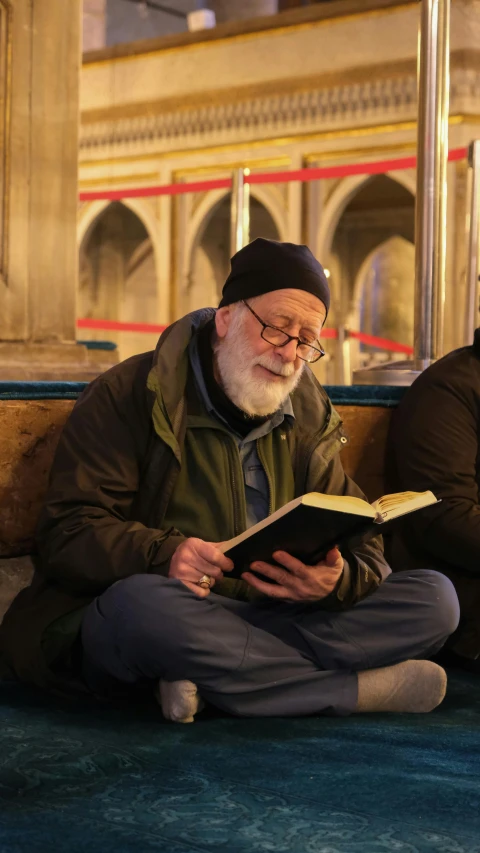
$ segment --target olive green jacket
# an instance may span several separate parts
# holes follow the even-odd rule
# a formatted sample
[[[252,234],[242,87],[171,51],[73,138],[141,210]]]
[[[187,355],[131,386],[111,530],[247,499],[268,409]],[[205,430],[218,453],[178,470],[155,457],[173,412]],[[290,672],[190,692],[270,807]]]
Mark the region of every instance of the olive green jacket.
[[[154,352],[136,356],[110,369],[91,383],[79,398],[62,433],[51,472],[49,488],[38,527],[36,569],[32,585],[17,596],[0,626],[0,649],[3,672],[43,686],[64,689],[72,668],[71,654],[86,605],[116,581],[138,573],[168,574],[170,558],[185,537],[180,530],[164,522],[180,474],[189,411],[187,388],[189,373],[188,347],[192,334],[213,317],[213,308],[188,315],[165,329]],[[338,453],[344,442],[340,418],[310,370],[306,370],[292,397],[295,421],[287,441],[294,496],[310,491],[363,496],[359,488],[344,473]],[[337,589],[318,606],[336,610],[349,607],[377,588],[389,570],[383,556],[381,542],[377,538],[346,557],[344,573]],[[283,461],[278,454],[278,426],[260,453],[270,483],[279,477]],[[217,504],[242,500],[243,482],[234,484],[228,479],[218,485]],[[205,515],[200,536],[209,530],[212,507],[204,501]],[[224,587],[224,594],[246,595],[246,585],[241,580],[235,589]],[[273,505],[281,499],[283,486],[276,486],[270,496]],[[233,536],[239,527],[232,526],[222,538]],[[212,443],[219,438],[214,429],[210,433]]]

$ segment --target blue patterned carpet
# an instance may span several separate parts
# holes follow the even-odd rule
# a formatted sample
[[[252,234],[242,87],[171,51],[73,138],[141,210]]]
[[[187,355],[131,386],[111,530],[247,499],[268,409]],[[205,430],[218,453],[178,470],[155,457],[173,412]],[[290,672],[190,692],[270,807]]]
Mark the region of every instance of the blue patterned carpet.
[[[377,716],[345,719],[307,718],[292,720],[236,720],[207,711],[191,726],[164,724],[155,705],[132,707],[66,706],[16,685],[0,684],[0,853],[81,853],[136,853],[159,850],[169,853],[198,853],[214,851],[229,853],[448,853],[480,853],[480,679],[452,673],[448,696],[443,706],[431,715],[389,718]]]

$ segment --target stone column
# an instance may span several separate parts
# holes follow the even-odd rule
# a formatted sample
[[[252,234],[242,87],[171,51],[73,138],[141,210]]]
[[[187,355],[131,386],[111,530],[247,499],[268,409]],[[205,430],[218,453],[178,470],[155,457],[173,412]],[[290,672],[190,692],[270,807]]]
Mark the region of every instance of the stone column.
[[[90,378],[103,370],[91,362],[88,349],[75,343],[76,299],[78,268],[76,237],[78,199],[77,192],[81,0],[0,0],[0,153],[0,254],[0,379]]]

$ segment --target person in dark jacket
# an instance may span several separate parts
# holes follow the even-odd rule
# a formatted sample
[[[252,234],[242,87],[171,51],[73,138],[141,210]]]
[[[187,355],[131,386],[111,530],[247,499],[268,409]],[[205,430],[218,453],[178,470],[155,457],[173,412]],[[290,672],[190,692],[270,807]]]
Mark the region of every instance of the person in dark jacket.
[[[411,516],[395,537],[392,558],[401,566],[433,565],[451,579],[459,597],[461,616],[459,628],[451,637],[442,656],[446,662],[480,673],[480,451],[479,441],[480,419],[480,329],[476,329],[473,344],[451,352],[425,370],[407,391],[392,421],[391,444],[393,465],[390,484],[392,488],[419,490],[431,489],[442,502]]]
[[[218,546],[294,498],[308,491],[364,497],[343,471],[338,452],[346,441],[340,418],[308,366],[323,355],[319,339],[330,301],[325,273],[307,247],[259,239],[235,254],[219,308],[194,312],[165,329],[155,352],[133,357],[97,378],[80,397],[61,436],[38,532],[39,564],[31,587],[19,594],[5,617],[0,634],[4,662],[16,677],[59,690],[72,680],[103,696],[125,690],[154,689],[167,719],[190,722],[204,700],[232,714],[256,716],[377,711],[429,711],[443,699],[446,686],[445,670],[428,660],[415,660],[435,653],[458,625],[458,603],[452,585],[443,575],[430,571],[391,576],[379,538],[343,555],[334,547],[318,565],[308,567],[287,553],[275,552],[275,564],[253,564],[240,580],[228,579],[232,564]]]

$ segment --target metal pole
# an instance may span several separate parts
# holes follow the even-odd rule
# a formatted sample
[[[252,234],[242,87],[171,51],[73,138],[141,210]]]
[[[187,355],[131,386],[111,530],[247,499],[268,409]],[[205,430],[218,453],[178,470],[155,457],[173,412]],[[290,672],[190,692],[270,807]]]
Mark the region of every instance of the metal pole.
[[[249,184],[245,183],[245,177],[251,173],[249,169],[238,168],[232,174],[231,220],[231,226],[230,247],[232,256],[249,242],[250,219],[249,198]]]
[[[450,0],[422,0],[419,54],[419,109],[417,155],[417,183],[415,237],[415,309],[414,368],[421,371],[443,354],[443,323],[445,291],[447,163],[448,159],[449,65]]]
[[[450,40],[450,14],[451,0],[421,0],[421,13],[418,52],[418,121],[417,144],[417,184],[415,226],[415,313],[414,354],[412,360],[391,363],[354,371],[353,382],[360,384],[380,384],[403,385],[411,384],[421,371],[443,354],[443,325],[445,294],[446,252],[446,207],[447,185]]]
[[[351,339],[349,338],[348,329],[341,323],[337,329],[337,348],[336,346],[338,364],[337,379],[341,385],[352,385],[351,359],[350,354],[350,347]]]
[[[465,335],[467,344],[471,344],[473,340],[473,334],[478,322],[479,310],[479,288],[480,266],[479,250],[480,238],[480,140],[476,140],[469,146],[469,164],[471,168],[470,193],[470,207],[468,231],[467,289],[467,306]]]

